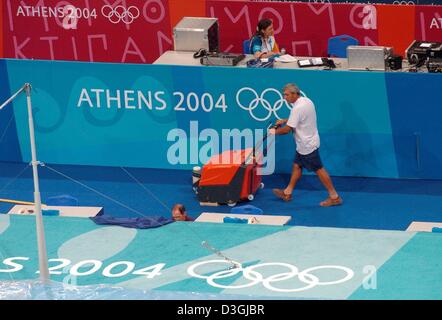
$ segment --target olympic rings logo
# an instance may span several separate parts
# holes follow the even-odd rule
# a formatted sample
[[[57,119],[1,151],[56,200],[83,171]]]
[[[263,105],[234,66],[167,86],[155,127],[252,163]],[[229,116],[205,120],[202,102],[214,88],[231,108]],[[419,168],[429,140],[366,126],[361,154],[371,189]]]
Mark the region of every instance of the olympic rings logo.
[[[110,5],[106,5],[102,7],[101,11],[104,17],[108,18],[111,23],[116,24],[122,21],[126,24],[132,24],[135,19],[139,17],[140,13],[138,8],[134,6],[131,6],[126,9],[123,5],[119,5],[114,8]]]
[[[391,4],[400,5],[414,5],[416,4],[412,1],[395,1]]]
[[[207,264],[220,263],[231,263],[225,260],[210,260],[197,263],[189,267],[187,271],[190,276],[202,279],[206,279],[207,283],[213,287],[225,289],[239,289],[253,286],[260,283],[269,290],[277,292],[288,293],[299,292],[307,290],[317,286],[325,286],[343,283],[353,278],[354,272],[350,268],[334,265],[327,265],[311,267],[301,271],[295,266],[287,263],[275,262],[257,264],[243,268],[240,263],[234,262],[238,267],[232,269],[216,272],[208,276],[195,272],[196,268]],[[345,276],[334,281],[322,281],[311,272],[322,269],[336,269],[344,272]],[[242,271],[242,276],[251,282],[244,284],[230,286],[217,283],[215,279],[223,279],[234,276],[240,273]],[[288,289],[274,287],[273,283],[291,279],[295,277],[307,285],[299,288],[292,288]],[[276,266],[287,268],[289,271],[276,274],[265,278],[261,273],[255,270],[263,267]]]
[[[258,121],[265,121],[269,119],[273,114],[276,118],[281,119],[277,112],[285,105],[291,111],[291,107],[284,99],[279,91],[273,88],[268,88],[263,91],[260,96],[254,89],[248,87],[244,87],[237,92],[236,97],[236,101],[239,107],[249,112],[252,118]],[[241,101],[240,97],[246,91],[252,93],[252,98],[246,106]],[[267,114],[264,113],[264,116],[257,116],[255,110],[258,106],[262,106],[266,111],[267,109]],[[277,98],[269,101],[264,97],[269,94],[274,93]]]

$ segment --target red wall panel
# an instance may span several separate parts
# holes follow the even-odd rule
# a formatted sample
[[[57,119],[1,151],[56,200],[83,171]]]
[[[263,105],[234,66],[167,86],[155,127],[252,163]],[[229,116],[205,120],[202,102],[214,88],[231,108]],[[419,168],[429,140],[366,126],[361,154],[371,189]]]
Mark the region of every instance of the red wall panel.
[[[220,37],[221,51],[242,52],[242,41],[248,39],[254,33],[258,20],[264,17],[271,17],[274,21],[277,42],[291,54],[299,56],[326,56],[328,39],[333,36],[347,34],[357,38],[361,45],[378,45],[393,46],[396,52],[401,54],[413,39],[433,41],[442,41],[442,6],[411,6],[389,5],[274,2],[255,2],[244,0],[100,0],[1,0],[0,5],[0,56],[11,58],[23,58],[92,61],[115,62],[150,63],[156,60],[164,51],[173,49],[172,29],[185,16],[203,16],[218,17],[220,26]]]
[[[379,44],[385,46],[393,47],[395,53],[400,55],[405,56],[405,50],[415,38],[415,6],[380,5],[378,5],[379,35]]]
[[[442,42],[442,6],[416,6],[416,22],[415,27],[416,33],[416,40],[433,41]]]
[[[206,0],[194,0],[190,1],[176,0],[169,0],[170,20],[170,30],[172,30],[181,19],[186,16],[191,17],[206,17]]]
[[[3,3],[4,2],[0,1],[0,57],[3,57],[3,25],[4,21],[3,17]]]
[[[163,52],[172,47],[172,40],[170,36],[169,8],[167,0],[92,0],[67,1],[47,0],[4,0],[4,49],[6,57],[44,59],[94,61],[148,63],[152,62]]]
[[[330,37],[342,34],[348,34],[357,38],[362,43],[377,44],[376,8],[370,5],[326,4],[294,3],[262,2],[257,3],[208,0],[207,5],[207,15],[219,18],[221,34],[221,48],[226,51],[241,52],[241,44],[243,39],[248,39],[255,30],[257,23],[261,18],[266,17],[273,19],[276,39],[280,46],[286,48],[289,53],[300,56],[304,55],[327,56],[327,42]]]

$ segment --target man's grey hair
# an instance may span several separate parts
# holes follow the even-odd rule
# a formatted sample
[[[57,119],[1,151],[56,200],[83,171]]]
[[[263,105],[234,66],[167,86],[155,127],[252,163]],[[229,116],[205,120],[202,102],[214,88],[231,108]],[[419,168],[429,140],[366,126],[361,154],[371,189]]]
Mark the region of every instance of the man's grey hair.
[[[296,94],[300,95],[300,90],[297,85],[292,83],[289,83],[284,86],[283,91],[286,91],[287,90],[292,93],[296,93]]]

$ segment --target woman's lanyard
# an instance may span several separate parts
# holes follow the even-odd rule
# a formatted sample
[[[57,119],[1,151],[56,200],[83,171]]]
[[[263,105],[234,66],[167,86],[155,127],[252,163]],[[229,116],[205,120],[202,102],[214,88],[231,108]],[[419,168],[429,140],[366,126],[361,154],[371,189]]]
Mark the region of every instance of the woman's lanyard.
[[[262,38],[263,45],[262,46],[262,52],[271,52],[273,48],[272,47],[271,37],[267,38],[269,39]]]

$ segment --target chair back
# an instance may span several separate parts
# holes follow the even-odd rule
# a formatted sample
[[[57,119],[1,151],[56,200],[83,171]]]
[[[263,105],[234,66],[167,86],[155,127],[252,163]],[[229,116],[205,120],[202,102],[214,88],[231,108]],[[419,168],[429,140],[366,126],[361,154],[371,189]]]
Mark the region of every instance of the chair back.
[[[348,35],[344,34],[345,35],[341,35],[329,38],[328,43],[328,55],[329,57],[333,57],[346,58],[347,56],[347,47],[351,45],[359,45],[359,41],[356,39]]]
[[[250,40],[244,40],[243,43],[243,54],[249,54],[251,53],[250,48]]]

